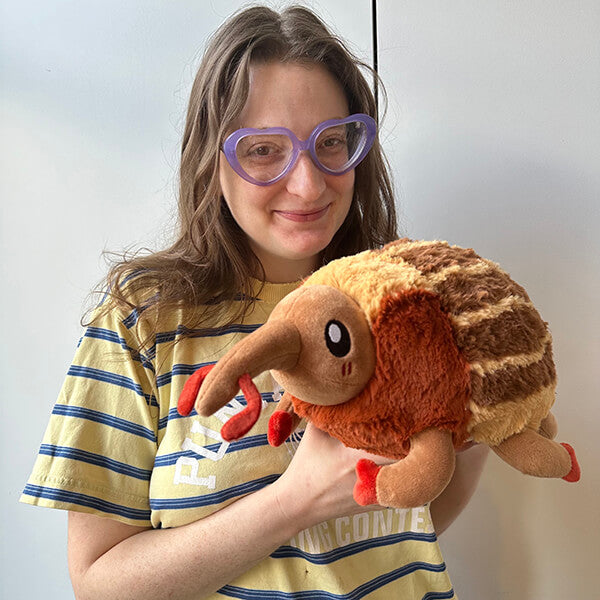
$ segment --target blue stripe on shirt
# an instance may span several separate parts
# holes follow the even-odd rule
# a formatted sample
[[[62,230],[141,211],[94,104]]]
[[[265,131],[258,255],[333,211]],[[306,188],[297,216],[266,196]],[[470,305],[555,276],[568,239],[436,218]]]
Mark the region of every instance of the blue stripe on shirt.
[[[142,304],[134,308],[128,316],[122,320],[123,325],[128,329],[130,329],[138,323],[139,317],[144,311],[151,307],[156,305],[159,300],[159,294],[157,293],[149,298]]]
[[[171,408],[166,416],[161,418],[159,421],[159,429],[166,427],[169,421],[174,420],[191,417],[196,417],[199,415],[194,408],[188,415],[183,416],[178,413],[177,408]],[[275,400],[273,392],[267,392],[265,393],[261,393],[261,401],[268,403],[273,403]],[[248,405],[243,395],[239,395],[232,398],[244,406]]]
[[[429,592],[423,596],[422,600],[448,600],[453,598],[455,594],[453,588],[447,592]]]
[[[202,367],[214,364],[214,361],[205,363],[189,364],[181,364],[181,363],[173,365],[172,370],[161,375],[156,378],[156,384],[158,388],[170,384],[172,380],[173,376],[185,375],[190,376],[197,370]]]
[[[146,354],[146,359],[151,360],[155,358],[158,344],[173,343],[178,337],[185,336],[186,338],[211,337],[217,337],[237,333],[251,333],[263,324],[248,325],[240,324],[230,324],[232,325],[215,328],[192,329],[179,325],[176,330],[167,331],[158,333],[155,337],[155,341],[152,347],[149,348]],[[135,317],[137,321],[137,313],[133,314],[129,318]],[[128,322],[126,326],[131,327],[134,323]]]
[[[159,299],[159,294],[157,293],[149,299],[142,305],[133,309],[131,313],[123,321],[123,322],[127,328],[133,327],[137,322],[141,313],[150,306],[157,303]],[[248,296],[242,293],[237,293],[231,300],[235,302],[249,301],[254,302],[263,302],[260,298]],[[123,280],[120,284],[122,286],[136,275],[142,272],[142,268],[134,272]],[[221,302],[213,301],[209,301],[205,304],[210,305],[218,304]]]
[[[191,338],[202,337],[217,337],[235,333],[251,333],[260,327],[262,324],[231,324],[231,325],[212,328],[198,328],[192,329],[179,325],[176,330],[158,333],[156,336],[156,344],[166,343],[174,341],[179,336],[184,335]]]
[[[175,364],[171,370],[157,377],[156,381],[157,387],[161,387],[170,384],[174,376],[190,376],[198,370],[203,367],[216,364],[214,361],[191,364],[181,363]],[[270,397],[272,402],[273,393],[263,394],[263,398],[265,396]]]
[[[153,360],[156,356],[157,344],[171,343],[181,336],[188,338],[209,337],[217,337],[237,333],[251,333],[262,325],[262,323],[249,325],[241,324],[235,324],[214,328],[188,328],[179,324],[176,330],[161,332],[156,335],[153,346],[149,348],[146,354],[146,360]],[[122,323],[129,329],[137,323],[139,316],[138,310],[134,310]]]
[[[60,404],[56,404],[51,414],[84,419],[100,423],[144,438],[156,443],[156,435],[154,431],[141,425],[104,413],[82,407]]]
[[[255,447],[259,447],[268,445],[268,440],[266,434],[251,436],[247,436],[229,443],[226,454]],[[167,467],[176,463],[179,458],[184,457],[189,457],[201,460],[205,457],[189,450],[162,455],[156,457],[154,467]],[[217,453],[224,442],[219,442],[203,447],[208,451]]]
[[[158,403],[154,395],[145,393],[140,385],[130,378],[106,371],[90,367],[71,365],[66,375],[91,379],[129,389],[145,399],[146,403],[153,406],[158,407]]]
[[[150,508],[153,510],[162,510],[185,509],[194,508],[219,504],[227,500],[248,494],[256,491],[275,481],[279,478],[280,474],[272,474],[259,479],[250,481],[218,492],[193,497],[183,498],[150,499]]]
[[[89,326],[84,333],[84,337],[102,340],[119,345],[122,348],[129,353],[134,360],[139,362],[153,373],[155,372],[154,367],[145,355],[134,348],[130,347],[127,343],[127,341],[116,332],[112,330],[104,328]]]
[[[46,444],[42,444],[39,453],[44,455],[69,459],[87,463],[145,481],[149,481],[151,476],[152,471],[140,468],[100,455],[75,448]]]
[[[413,562],[373,579],[345,594],[339,594],[318,590],[310,590],[290,592],[285,592],[273,590],[253,590],[235,586],[227,585],[217,591],[226,596],[243,600],[359,600],[390,583],[420,570],[437,573],[443,573],[446,569],[445,563],[437,564],[422,562]],[[454,597],[454,591],[450,590],[446,592],[430,592],[424,596],[422,600],[447,599]]]
[[[84,494],[53,488],[42,486],[27,484],[23,492],[24,495],[77,505],[92,508],[107,513],[122,516],[134,520],[149,521],[151,513],[149,510],[137,509],[106,501],[102,499]]]
[[[139,314],[137,309],[134,309],[122,322],[124,326],[128,329],[129,329],[134,326],[137,322],[139,318]]]
[[[328,564],[374,547],[383,547],[406,541],[417,541],[429,543],[433,543],[437,540],[436,533],[420,533],[408,531],[402,533],[364,540],[343,546],[324,553],[309,553],[291,546],[282,546],[270,555],[274,559],[291,558],[300,558],[314,564]]]

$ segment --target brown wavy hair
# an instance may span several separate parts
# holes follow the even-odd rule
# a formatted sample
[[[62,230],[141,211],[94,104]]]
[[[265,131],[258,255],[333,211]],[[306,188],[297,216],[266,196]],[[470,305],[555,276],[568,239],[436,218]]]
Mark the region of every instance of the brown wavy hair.
[[[118,306],[138,309],[143,318],[150,318],[171,307],[184,305],[191,308],[189,327],[198,326],[202,320],[217,312],[220,302],[241,297],[240,309],[231,321],[241,318],[252,305],[252,278],[264,273],[258,259],[251,251],[245,235],[233,218],[221,194],[219,182],[219,161],[221,144],[246,103],[249,89],[249,70],[252,64],[274,61],[322,65],[339,81],[345,93],[351,114],[361,112],[378,118],[373,95],[362,71],[373,74],[370,67],[355,57],[341,40],[330,32],[322,21],[308,9],[297,6],[289,7],[279,13],[266,7],[256,6],[233,15],[210,38],[193,83],[182,143],[179,177],[178,220],[175,242],[165,250],[122,256],[109,270],[103,289],[109,289],[105,310]],[[339,257],[380,246],[396,238],[396,214],[388,166],[377,139],[367,157],[356,167],[354,195],[348,215],[321,257],[322,264]]]

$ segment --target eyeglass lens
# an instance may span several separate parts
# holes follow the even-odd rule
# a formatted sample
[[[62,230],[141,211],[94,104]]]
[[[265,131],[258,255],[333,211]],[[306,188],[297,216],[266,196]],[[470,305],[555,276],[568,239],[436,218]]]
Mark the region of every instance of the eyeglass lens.
[[[288,169],[294,157],[294,148],[292,140],[286,135],[280,134],[252,134],[241,138],[236,147],[237,160],[244,171],[253,178],[262,182],[267,182],[276,178]],[[331,171],[339,173],[343,172],[361,152],[367,137],[367,130],[365,124],[359,121],[354,121],[349,123],[334,125],[323,130],[314,141],[314,155],[320,165]]]

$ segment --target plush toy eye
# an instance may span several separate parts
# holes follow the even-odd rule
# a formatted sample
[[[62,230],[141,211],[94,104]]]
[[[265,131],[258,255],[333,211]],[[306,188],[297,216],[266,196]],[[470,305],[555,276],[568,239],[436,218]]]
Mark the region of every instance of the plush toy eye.
[[[325,330],[325,339],[327,347],[332,354],[337,357],[340,358],[348,354],[351,346],[350,337],[348,330],[340,321],[332,320],[327,323]]]

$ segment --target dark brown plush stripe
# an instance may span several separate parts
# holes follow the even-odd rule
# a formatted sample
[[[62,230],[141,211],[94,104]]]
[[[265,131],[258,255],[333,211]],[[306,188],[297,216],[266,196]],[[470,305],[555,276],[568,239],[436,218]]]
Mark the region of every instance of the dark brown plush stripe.
[[[465,266],[474,265],[482,259],[471,249],[453,248],[445,244],[439,243],[436,245],[430,245],[419,247],[408,248],[399,252],[398,255],[406,261],[418,269],[425,275],[436,273],[445,268],[456,265]]]
[[[489,359],[499,359],[514,355],[527,354],[540,351],[547,331],[544,323],[535,309],[530,305],[524,305],[503,312],[494,318],[486,319],[468,327],[455,329],[455,338],[465,357],[470,362],[476,362]]]
[[[487,271],[473,274],[463,271],[459,271],[449,274],[446,279],[435,286],[435,292],[439,294],[443,306],[450,314],[457,315],[463,312],[479,310],[487,305],[493,304],[511,295],[520,296],[529,302],[529,298],[525,290],[497,268],[492,268]]]
[[[483,377],[475,372],[472,372],[471,382],[472,398],[475,403],[480,406],[490,406],[509,401],[518,401],[548,386],[556,381],[556,373],[552,355],[552,348],[549,342],[541,360],[535,363],[524,366],[508,366],[493,372]]]

